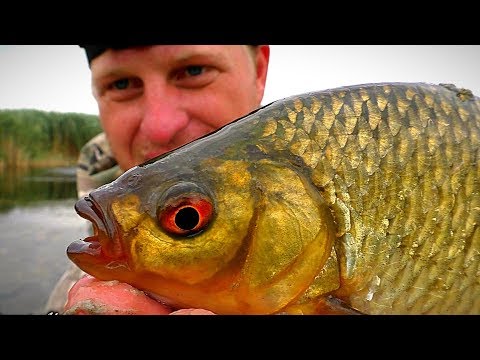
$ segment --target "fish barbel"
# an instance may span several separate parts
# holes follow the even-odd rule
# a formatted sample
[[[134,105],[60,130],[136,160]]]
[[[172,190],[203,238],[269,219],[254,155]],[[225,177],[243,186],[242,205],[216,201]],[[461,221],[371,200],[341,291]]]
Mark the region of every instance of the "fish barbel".
[[[298,95],[276,101],[229,124],[211,134],[131,169],[114,181],[95,190],[75,204],[77,213],[93,223],[95,235],[71,244],[67,250],[68,257],[83,270],[101,280],[119,280],[135,286],[174,308],[204,308],[219,314],[351,314],[480,314],[480,164],[480,99],[467,90],[449,84],[405,83],[379,83],[349,86]]]

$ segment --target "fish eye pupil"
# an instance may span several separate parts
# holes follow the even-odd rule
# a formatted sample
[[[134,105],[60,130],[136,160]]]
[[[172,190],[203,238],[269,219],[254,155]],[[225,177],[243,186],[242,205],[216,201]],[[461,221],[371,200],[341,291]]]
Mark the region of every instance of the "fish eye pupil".
[[[199,215],[197,211],[197,210],[192,207],[185,207],[181,209],[180,209],[175,216],[175,224],[180,228],[183,230],[191,230],[197,226],[199,222]]]

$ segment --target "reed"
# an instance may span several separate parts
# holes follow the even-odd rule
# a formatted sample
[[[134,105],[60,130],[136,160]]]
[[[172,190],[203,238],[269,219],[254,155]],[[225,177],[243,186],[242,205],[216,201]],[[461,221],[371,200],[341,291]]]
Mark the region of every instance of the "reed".
[[[102,131],[99,121],[98,116],[89,114],[49,112],[31,109],[23,109],[19,110],[0,110],[0,168],[26,168],[68,166],[75,165],[81,147],[95,135]]]

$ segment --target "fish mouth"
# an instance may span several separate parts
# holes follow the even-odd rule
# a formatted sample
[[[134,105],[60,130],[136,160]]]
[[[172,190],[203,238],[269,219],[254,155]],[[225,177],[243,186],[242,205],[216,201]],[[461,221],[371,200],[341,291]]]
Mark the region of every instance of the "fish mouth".
[[[67,255],[84,270],[81,263],[81,259],[87,256],[91,259],[96,258],[95,263],[102,263],[110,269],[118,267],[128,267],[123,259],[124,255],[120,243],[116,238],[115,224],[108,222],[108,218],[94,199],[89,195],[77,201],[74,208],[79,216],[91,222],[93,227],[93,235],[73,242],[67,248]]]

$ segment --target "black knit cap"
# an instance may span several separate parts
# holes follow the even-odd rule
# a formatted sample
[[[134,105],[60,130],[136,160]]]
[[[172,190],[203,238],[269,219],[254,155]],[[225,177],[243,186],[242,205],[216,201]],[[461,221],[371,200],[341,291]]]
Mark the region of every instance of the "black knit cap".
[[[89,65],[93,59],[100,55],[108,49],[124,49],[130,47],[152,45],[150,44],[122,44],[118,45],[78,45],[81,47],[85,50]]]
[[[104,45],[78,45],[81,47],[85,49],[85,50],[89,65],[93,59],[100,55],[108,49],[123,49],[133,47],[155,45],[151,43],[149,44],[145,43],[143,44],[138,44]],[[252,44],[252,46],[257,46],[257,44]]]

